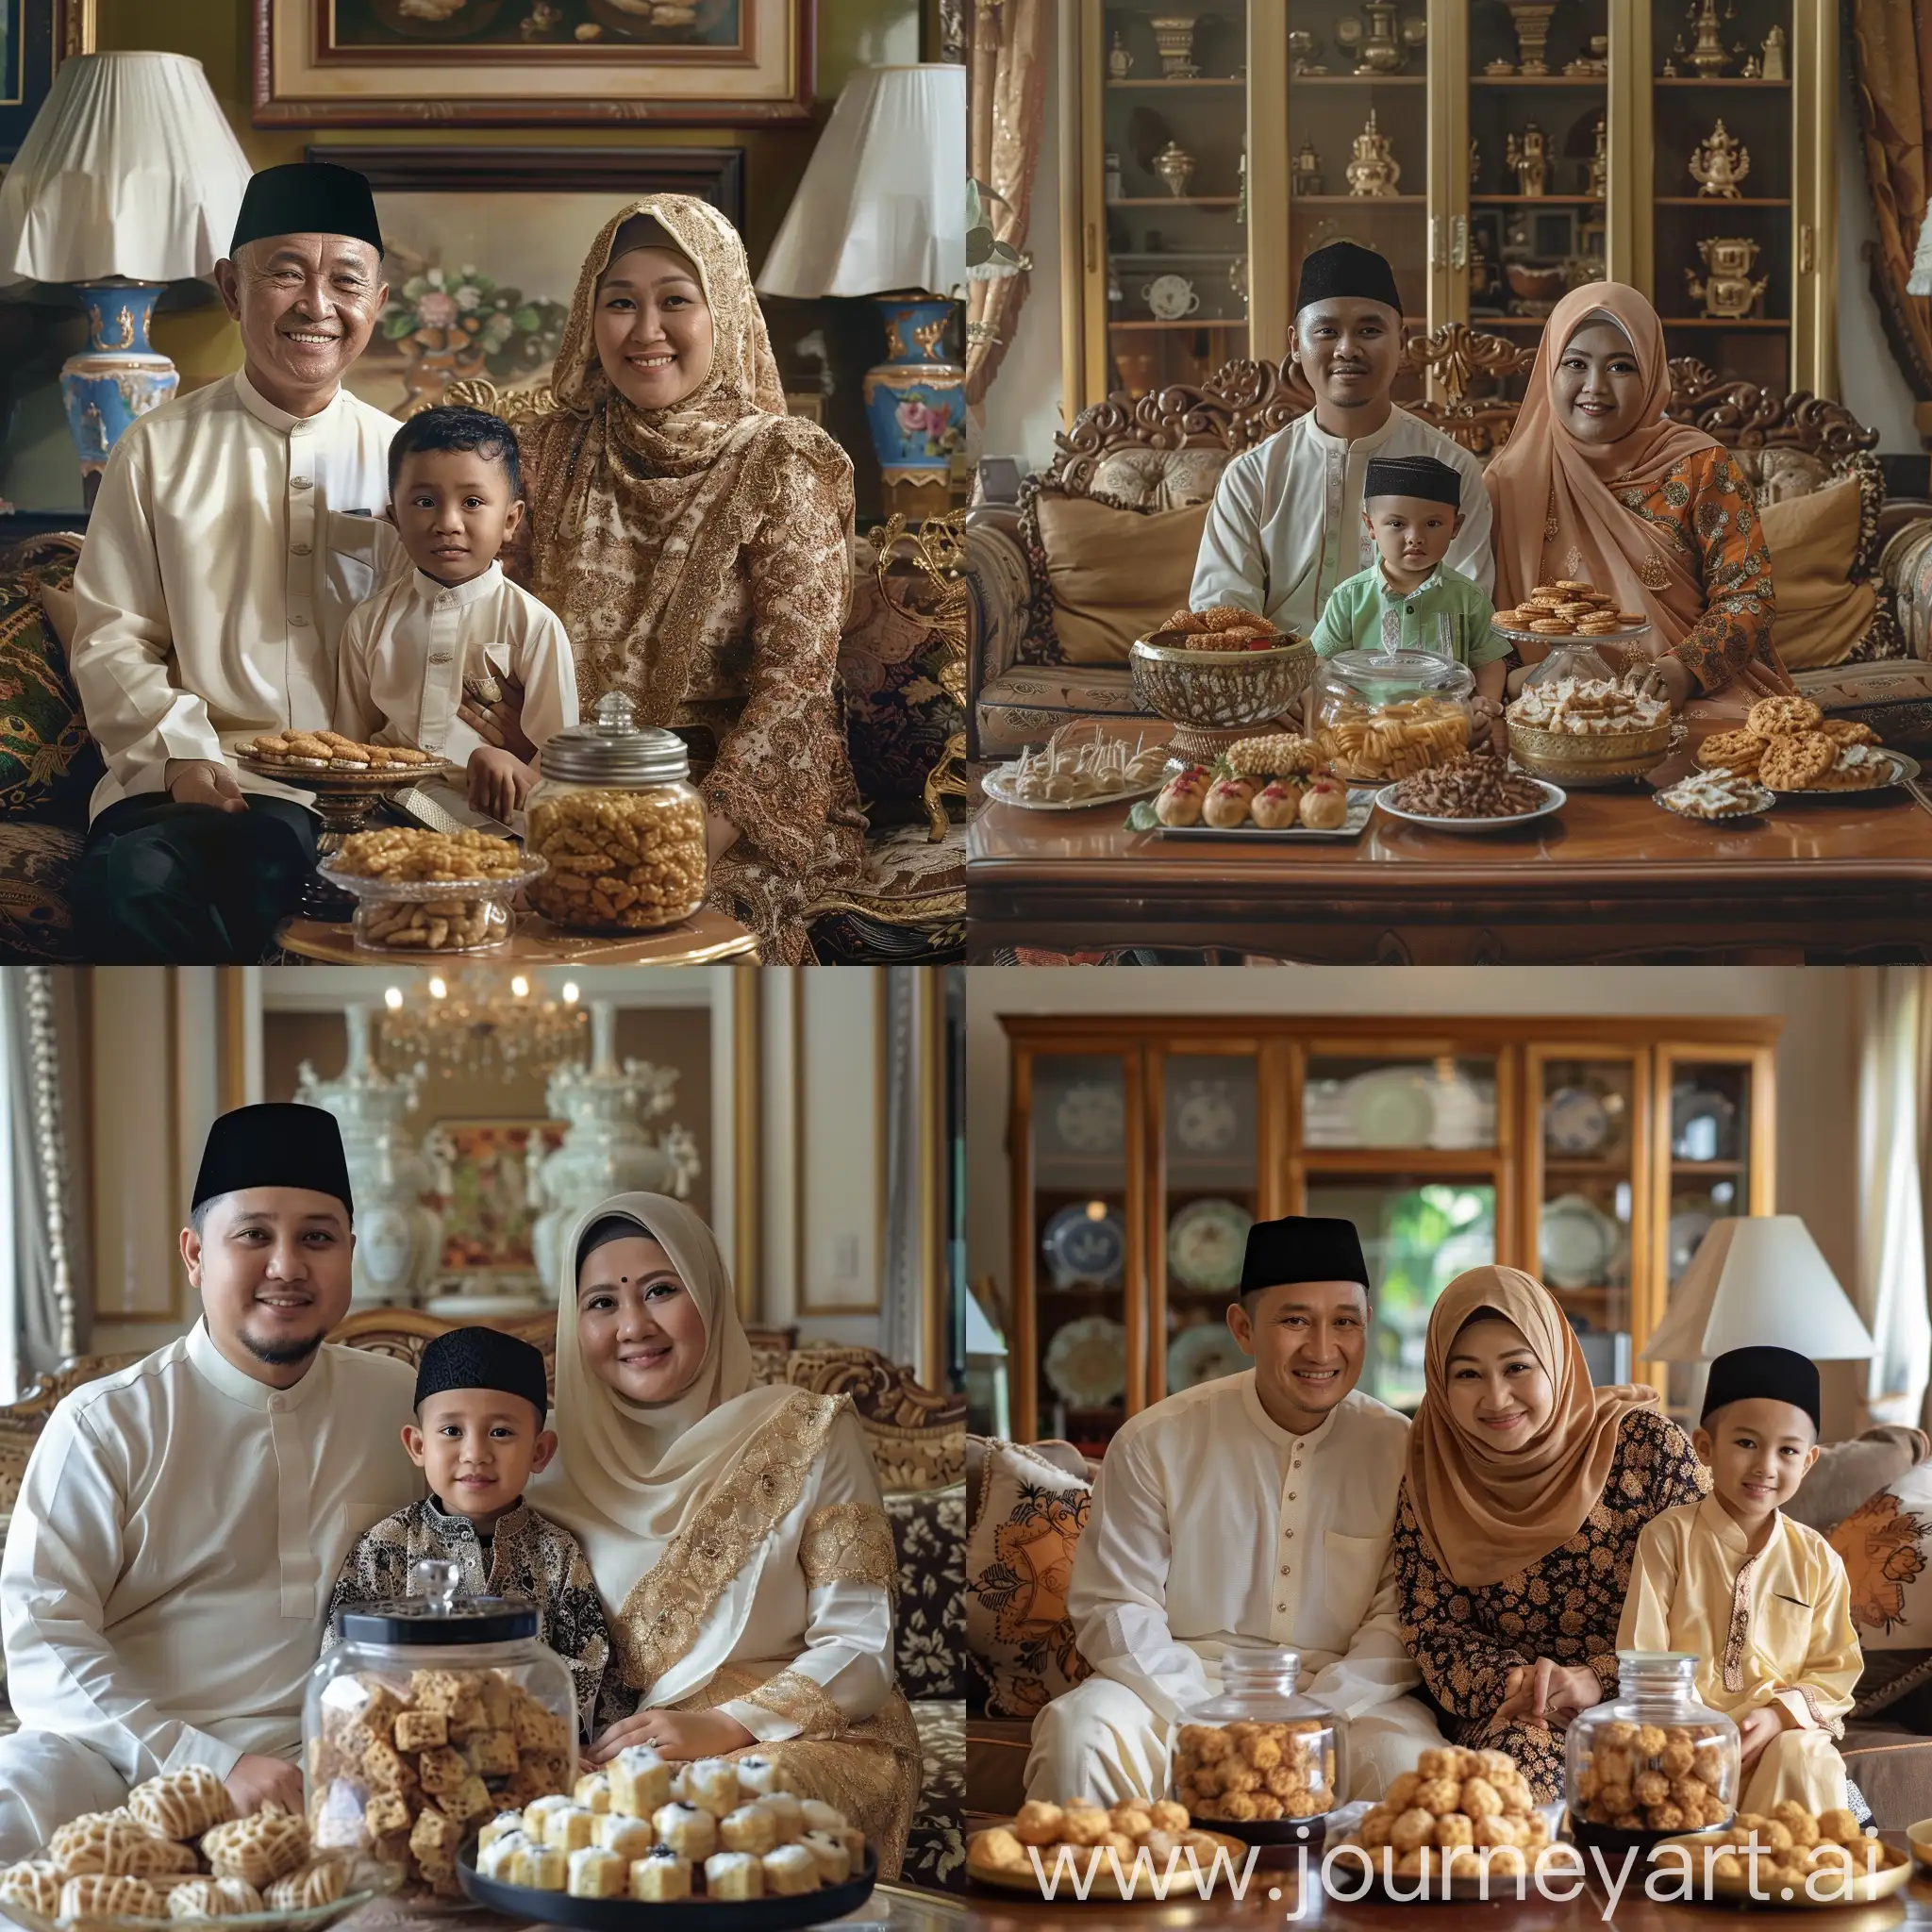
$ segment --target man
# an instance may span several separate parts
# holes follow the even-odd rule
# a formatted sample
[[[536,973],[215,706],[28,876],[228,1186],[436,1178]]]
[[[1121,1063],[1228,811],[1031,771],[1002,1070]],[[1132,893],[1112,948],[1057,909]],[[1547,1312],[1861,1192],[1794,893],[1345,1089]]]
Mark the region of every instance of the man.
[[[1283,627],[1307,637],[1335,586],[1374,564],[1375,553],[1362,518],[1364,477],[1371,458],[1433,457],[1460,472],[1462,525],[1446,554],[1445,564],[1492,590],[1491,508],[1476,459],[1449,438],[1395,406],[1391,395],[1403,358],[1402,305],[1391,266],[1382,254],[1340,241],[1310,254],[1303,263],[1289,346],[1315,395],[1314,409],[1231,460],[1222,473],[1204,531],[1189,602],[1195,610],[1228,603],[1262,613]]]
[[[1391,1540],[1408,1424],[1398,1413],[1354,1391],[1364,1362],[1369,1317],[1367,1273],[1354,1224],[1342,1219],[1291,1219],[1257,1224],[1249,1233],[1240,1296],[1226,1319],[1254,1370],[1187,1390],[1129,1419],[1108,1447],[1067,1596],[1080,1650],[1097,1674],[1050,1703],[1035,1721],[1027,1774],[1028,1795],[1052,1803],[1088,1796],[1104,1805],[1165,1794],[1169,1747],[1183,1715],[1218,1691],[1221,1656],[1230,1649],[1286,1647],[1301,1653],[1300,1687],[1347,1719],[1345,1796],[1374,1796],[1441,1737],[1424,1707],[1403,1694],[1420,1681],[1398,1634]]]
[[[267,731],[331,727],[339,637],[351,607],[375,587],[376,514],[387,506],[387,450],[397,424],[341,387],[387,300],[375,204],[365,177],[334,165],[292,163],[253,176],[216,281],[242,339],[243,369],[143,416],[120,440],[105,471],[75,585],[77,622],[71,662],[88,723],[108,762],[72,894],[86,958],[101,961],[257,961],[300,894],[315,859],[315,837],[305,793],[239,773],[228,758],[235,746]]]
[[[0,1619],[10,1701],[24,1729],[0,1740],[0,1859],[26,1857],[74,1815],[120,1807],[133,1784],[193,1763],[224,1778],[240,1813],[274,1798],[299,1813],[304,1790],[297,1757],[305,1680],[317,1657],[332,1584],[358,1535],[422,1492],[398,1440],[411,1415],[413,1374],[405,1363],[324,1342],[350,1304],[353,1205],[337,1123],[320,1108],[277,1104],[245,1108],[218,1118],[208,1136],[180,1250],[204,1314],[191,1333],[120,1373],[82,1386],[58,1403],[30,1457],[0,1566]]]

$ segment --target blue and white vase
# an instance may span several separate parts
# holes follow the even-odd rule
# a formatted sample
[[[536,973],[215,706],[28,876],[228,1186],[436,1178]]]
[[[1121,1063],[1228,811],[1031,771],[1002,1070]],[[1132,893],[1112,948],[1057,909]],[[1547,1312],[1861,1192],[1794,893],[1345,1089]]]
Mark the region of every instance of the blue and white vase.
[[[150,318],[161,291],[160,286],[123,283],[75,285],[89,318],[89,345],[63,364],[60,382],[70,429],[78,452],[83,479],[97,479],[116,441],[133,422],[175,395],[179,375],[169,358],[154,352],[149,340]]]
[[[908,489],[923,494],[920,508],[944,510],[954,458],[966,444],[965,371],[948,353],[958,307],[947,299],[876,298],[888,331],[888,360],[865,374],[864,391],[869,425],[890,503],[895,493]],[[939,496],[924,495],[937,486]]]

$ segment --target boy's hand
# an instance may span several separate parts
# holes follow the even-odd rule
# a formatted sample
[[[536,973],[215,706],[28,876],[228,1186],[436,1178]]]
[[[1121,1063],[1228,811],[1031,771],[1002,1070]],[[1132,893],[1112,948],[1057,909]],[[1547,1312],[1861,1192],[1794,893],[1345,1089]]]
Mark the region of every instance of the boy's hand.
[[[243,1754],[224,1782],[238,1816],[248,1816],[259,1811],[270,1800],[278,1804],[295,1817],[303,1816],[304,1791],[303,1774],[298,1765],[272,1756]]]
[[[1477,695],[1472,699],[1474,728],[1472,749],[1480,749],[1484,736],[1487,731],[1491,749],[1498,756],[1506,756],[1507,751],[1507,736],[1503,707],[1495,698]]]
[[[1782,1706],[1775,1702],[1750,1711],[1739,1721],[1740,1739],[1740,1770],[1745,1773],[1753,1769],[1771,1740],[1785,1727],[1785,1713]]]
[[[473,752],[467,767],[469,803],[473,808],[506,822],[524,803],[535,784],[533,774],[523,761],[506,750],[486,746]]]
[[[506,674],[498,677],[504,695],[495,705],[485,705],[479,700],[466,697],[458,708],[458,718],[492,747],[504,749],[525,762],[536,756],[537,747],[525,735],[521,724],[525,688],[515,677]]]
[[[714,1710],[689,1712],[667,1710],[643,1710],[609,1727],[592,1742],[585,1756],[591,1764],[608,1763],[624,1749],[635,1744],[648,1744],[666,1759],[693,1760],[722,1755],[749,1746],[757,1741],[753,1735],[729,1715]]]

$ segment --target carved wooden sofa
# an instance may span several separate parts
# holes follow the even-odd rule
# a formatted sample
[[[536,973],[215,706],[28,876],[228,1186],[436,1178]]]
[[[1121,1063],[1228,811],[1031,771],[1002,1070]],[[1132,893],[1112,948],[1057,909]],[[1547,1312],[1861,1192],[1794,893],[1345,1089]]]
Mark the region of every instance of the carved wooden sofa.
[[[840,1346],[760,1347],[754,1336],[759,1380],[850,1397],[877,1468],[900,1560],[896,1640],[899,1675],[924,1746],[924,1778],[902,1876],[904,1883],[931,1890],[958,1890],[963,1883],[962,1820],[965,1793],[963,1558],[966,1443],[964,1397],[922,1388],[911,1372],[870,1349]],[[38,1381],[17,1403],[0,1407],[0,1548],[32,1448],[54,1407],[68,1391],[140,1359],[134,1355],[84,1357]],[[351,1314],[330,1339],[414,1364],[427,1340],[456,1324],[413,1309],[374,1309]],[[554,1382],[555,1316],[545,1314],[496,1324],[541,1348]]]
[[[1041,496],[1084,497],[1132,510],[1175,509],[1208,500],[1228,458],[1277,432],[1314,406],[1299,366],[1239,359],[1224,366],[1205,386],[1174,385],[1136,398],[1121,392],[1083,411],[1058,439],[1053,463],[1024,485],[1020,507],[983,507],[971,513],[968,584],[974,625],[968,677],[975,758],[1004,758],[1081,716],[1140,717],[1125,665],[1072,663],[1059,645],[1039,513]],[[1932,549],[1907,556],[1908,526],[1932,516],[1932,502],[1886,503],[1882,472],[1873,452],[1878,439],[1839,404],[1803,391],[1783,395],[1723,378],[1702,363],[1674,359],[1671,417],[1702,427],[1733,451],[1763,503],[1807,494],[1843,475],[1858,478],[1861,510],[1853,580],[1886,574],[1858,658],[1884,661],[1907,655],[1896,614],[1891,559],[1919,563],[1932,616]],[[1533,348],[1452,323],[1409,341],[1397,394],[1407,408],[1484,459],[1506,442],[1518,408],[1500,389],[1531,369]],[[1921,728],[1932,723],[1932,698],[1912,683]],[[1861,667],[1846,665],[1838,681],[1857,685]],[[1164,602],[1185,602],[1185,581]]]

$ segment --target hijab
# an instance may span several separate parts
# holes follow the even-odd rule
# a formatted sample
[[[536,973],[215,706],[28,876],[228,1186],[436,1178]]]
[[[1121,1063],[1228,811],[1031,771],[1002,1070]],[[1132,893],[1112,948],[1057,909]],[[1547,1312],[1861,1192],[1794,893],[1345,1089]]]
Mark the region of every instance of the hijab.
[[[726,1482],[761,1430],[798,1391],[754,1383],[754,1357],[738,1314],[732,1283],[710,1228],[689,1207],[666,1196],[634,1191],[607,1199],[580,1217],[570,1235],[572,1291],[560,1298],[557,1328],[555,1421],[560,1450],[535,1500],[543,1512],[572,1530],[583,1547],[606,1606],[620,1607],[672,1538],[707,1498]],[[694,1379],[675,1400],[642,1405],[620,1395],[585,1362],[579,1341],[576,1288],[585,1239],[610,1216],[630,1220],[638,1235],[660,1243],[703,1318],[707,1348]]]
[[[1580,1528],[1603,1492],[1625,1414],[1657,1405],[1657,1391],[1642,1385],[1593,1389],[1577,1338],[1549,1291],[1529,1274],[1510,1268],[1486,1266],[1467,1271],[1449,1284],[1431,1309],[1425,1351],[1425,1393],[1407,1438],[1406,1481],[1424,1542],[1456,1583],[1466,1588],[1491,1586],[1556,1550]],[[1475,1316],[1491,1311],[1519,1329],[1555,1391],[1552,1413],[1536,1436],[1514,1451],[1501,1452],[1459,1427],[1447,1405],[1448,1358],[1459,1331]]]
[[[850,458],[821,430],[791,417],[741,238],[722,212],[694,196],[660,195],[631,203],[604,224],[583,265],[554,367],[552,389],[560,411],[534,431],[532,500],[533,591],[562,618],[573,643],[585,711],[609,689],[624,689],[638,705],[641,723],[668,726],[686,692],[696,655],[733,583],[735,556],[768,517],[787,515],[789,492],[815,482],[839,497],[849,525],[853,490]],[[714,340],[710,369],[691,392],[666,409],[639,410],[611,385],[596,350],[594,324],[599,288],[620,247],[668,245],[687,258],[710,311]]]
[[[1675,648],[1704,614],[1707,595],[1692,558],[1654,532],[1643,517],[1619,500],[1624,492],[1652,493],[1691,456],[1720,446],[1712,436],[1666,417],[1671,383],[1662,324],[1641,292],[1621,283],[1590,283],[1571,291],[1556,306],[1541,341],[1515,426],[1484,475],[1493,507],[1497,608],[1517,605],[1540,584],[1561,578],[1584,580],[1616,595],[1620,608],[1648,613],[1658,651]],[[1646,386],[1637,426],[1615,442],[1597,445],[1577,439],[1556,401],[1557,366],[1573,337],[1586,325],[1607,321],[1626,337]],[[1543,651],[1528,646],[1525,658],[1540,658]]]

